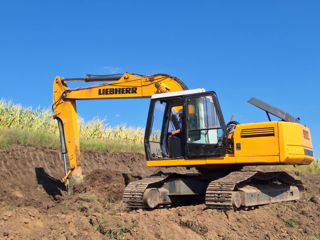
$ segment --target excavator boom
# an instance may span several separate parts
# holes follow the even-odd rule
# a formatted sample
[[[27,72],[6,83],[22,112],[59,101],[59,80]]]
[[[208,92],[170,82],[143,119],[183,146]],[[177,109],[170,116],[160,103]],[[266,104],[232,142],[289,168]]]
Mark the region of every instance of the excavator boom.
[[[54,81],[53,92],[53,102],[54,117],[57,119],[60,133],[61,147],[65,165],[65,176],[62,180],[69,185],[69,179],[78,182],[83,179],[80,158],[80,146],[78,125],[76,105],[76,100],[120,99],[141,98],[150,98],[153,94],[179,91],[188,89],[186,86],[179,78],[165,74],[156,74],[148,76],[131,73],[124,74],[102,75],[88,75],[84,78],[79,78],[65,79],[57,76]],[[95,82],[102,82],[102,83],[86,87],[72,89],[68,87],[67,83],[72,81]]]

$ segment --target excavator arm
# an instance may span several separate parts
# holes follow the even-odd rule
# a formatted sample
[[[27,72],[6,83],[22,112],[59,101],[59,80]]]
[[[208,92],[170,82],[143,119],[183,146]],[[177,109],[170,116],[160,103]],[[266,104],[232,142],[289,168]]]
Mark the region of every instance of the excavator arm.
[[[62,154],[64,159],[65,175],[63,179],[66,185],[79,182],[83,179],[80,157],[80,150],[79,131],[76,106],[76,100],[120,99],[143,98],[150,98],[153,94],[179,91],[188,89],[184,83],[179,78],[165,74],[156,74],[148,76],[132,73],[105,75],[88,75],[84,78],[79,78],[65,79],[57,76],[54,81],[53,92],[53,105],[54,117],[57,119],[59,128]],[[103,82],[87,87],[70,89],[67,85],[68,81]]]

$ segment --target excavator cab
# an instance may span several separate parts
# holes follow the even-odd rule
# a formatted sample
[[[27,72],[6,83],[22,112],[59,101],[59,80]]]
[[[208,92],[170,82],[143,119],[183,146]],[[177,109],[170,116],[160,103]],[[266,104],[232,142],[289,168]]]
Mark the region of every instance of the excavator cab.
[[[196,89],[169,93],[156,94],[152,96],[149,111],[148,119],[145,134],[145,147],[147,160],[185,159],[204,158],[215,156],[215,157],[224,156],[226,152],[226,140],[227,136],[225,124],[217,97],[215,92],[211,91],[206,93],[204,89]]]

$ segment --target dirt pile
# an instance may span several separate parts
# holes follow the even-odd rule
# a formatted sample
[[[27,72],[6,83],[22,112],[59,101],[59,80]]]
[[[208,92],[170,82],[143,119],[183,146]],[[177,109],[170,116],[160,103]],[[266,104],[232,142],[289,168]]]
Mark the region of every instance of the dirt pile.
[[[304,197],[301,201],[263,206],[250,211],[225,212],[205,208],[204,204],[193,206],[184,206],[172,208],[161,208],[150,211],[142,210],[128,211],[121,202],[122,192],[128,182],[147,176],[160,170],[165,171],[185,172],[184,168],[169,169],[151,168],[146,168],[144,155],[135,153],[98,153],[89,151],[82,153],[82,160],[83,172],[86,177],[84,183],[76,187],[74,195],[67,195],[64,186],[60,181],[64,174],[63,161],[58,151],[42,148],[16,146],[13,150],[0,152],[0,239],[171,239],[314,239],[320,239],[320,177],[316,175],[298,174],[297,178],[301,178],[305,187]]]

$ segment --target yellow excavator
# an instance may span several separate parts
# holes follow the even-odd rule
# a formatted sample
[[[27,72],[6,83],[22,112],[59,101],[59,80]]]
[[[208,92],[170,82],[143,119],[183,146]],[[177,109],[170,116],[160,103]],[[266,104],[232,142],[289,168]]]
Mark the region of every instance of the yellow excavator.
[[[147,166],[152,167],[170,167],[183,166],[188,168],[195,167],[199,173],[187,174],[165,173],[160,172],[148,177],[128,184],[123,194],[123,200],[129,208],[154,208],[158,206],[204,202],[208,208],[229,209],[248,208],[275,202],[298,200],[301,196],[302,183],[283,171],[264,171],[246,166],[267,165],[282,165],[287,164],[294,165],[309,164],[314,161],[314,157],[310,133],[309,129],[299,123],[300,120],[281,110],[255,98],[249,99],[250,103],[266,112],[270,121],[266,122],[240,124],[235,121],[225,123],[216,93],[202,89],[195,89],[189,90],[179,78],[165,74],[156,74],[148,76],[130,73],[107,75],[88,75],[83,78],[71,78],[67,79],[56,77],[54,84],[54,115],[58,122],[61,144],[61,148],[65,166],[65,176],[63,180],[68,187],[83,179],[80,158],[79,130],[77,121],[76,100],[109,99],[151,98],[144,141]],[[103,82],[96,85],[72,89],[67,86],[67,81]],[[280,121],[271,121],[270,114],[278,117]]]

